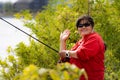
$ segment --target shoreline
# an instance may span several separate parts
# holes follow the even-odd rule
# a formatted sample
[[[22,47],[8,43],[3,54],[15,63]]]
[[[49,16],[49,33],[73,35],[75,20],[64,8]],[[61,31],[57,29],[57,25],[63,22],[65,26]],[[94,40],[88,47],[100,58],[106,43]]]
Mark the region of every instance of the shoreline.
[[[14,14],[16,13],[12,13],[6,14],[0,13],[0,17],[6,17],[10,18],[14,17]]]

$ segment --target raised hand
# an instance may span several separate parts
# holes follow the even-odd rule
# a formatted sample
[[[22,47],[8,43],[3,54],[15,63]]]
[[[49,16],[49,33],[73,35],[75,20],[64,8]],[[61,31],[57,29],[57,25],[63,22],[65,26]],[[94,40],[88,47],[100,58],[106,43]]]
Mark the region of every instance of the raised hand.
[[[66,30],[62,33],[60,35],[60,39],[61,41],[65,41],[69,38],[70,32],[68,29]]]

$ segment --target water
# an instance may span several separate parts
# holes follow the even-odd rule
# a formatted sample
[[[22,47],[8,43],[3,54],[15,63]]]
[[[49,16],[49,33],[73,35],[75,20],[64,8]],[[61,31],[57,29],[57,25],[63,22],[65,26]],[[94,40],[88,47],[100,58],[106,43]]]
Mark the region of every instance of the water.
[[[8,46],[12,46],[10,47],[15,48],[18,43],[22,41],[23,42],[27,44],[29,44],[28,37],[27,35],[19,31],[7,23],[3,21],[0,19],[0,58],[5,59],[6,58],[8,54],[6,50],[8,47]],[[10,18],[6,17],[8,18],[4,17],[3,18],[14,25],[23,30],[27,32],[28,33],[30,33],[30,30],[28,28],[24,27],[23,28],[23,24],[22,21],[18,20],[19,19],[12,18],[8,17]]]

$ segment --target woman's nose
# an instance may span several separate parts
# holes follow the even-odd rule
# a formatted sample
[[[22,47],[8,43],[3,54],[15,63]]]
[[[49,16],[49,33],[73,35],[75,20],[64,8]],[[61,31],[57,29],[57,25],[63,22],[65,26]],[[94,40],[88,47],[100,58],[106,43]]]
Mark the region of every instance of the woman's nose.
[[[85,26],[81,27],[84,28],[85,28]]]

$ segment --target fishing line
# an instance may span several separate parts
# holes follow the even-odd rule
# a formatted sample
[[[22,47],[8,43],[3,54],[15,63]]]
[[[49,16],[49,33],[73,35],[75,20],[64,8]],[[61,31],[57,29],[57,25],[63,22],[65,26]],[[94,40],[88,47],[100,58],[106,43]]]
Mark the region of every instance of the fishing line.
[[[7,23],[13,27],[27,35],[37,41],[46,46],[54,51],[58,53],[59,51],[46,44],[38,39],[32,36],[26,32],[12,24],[1,17],[0,18],[0,19]]]
[[[90,16],[90,1],[88,0],[88,16]]]

